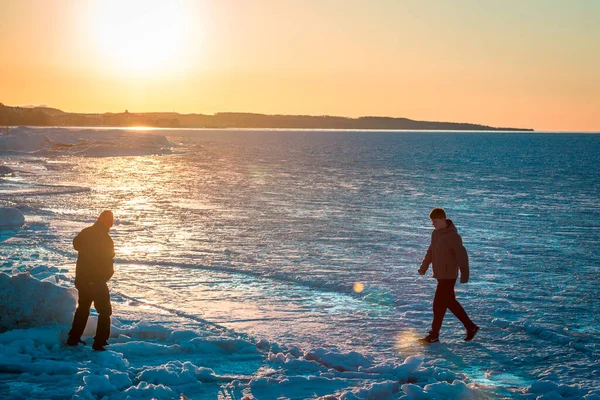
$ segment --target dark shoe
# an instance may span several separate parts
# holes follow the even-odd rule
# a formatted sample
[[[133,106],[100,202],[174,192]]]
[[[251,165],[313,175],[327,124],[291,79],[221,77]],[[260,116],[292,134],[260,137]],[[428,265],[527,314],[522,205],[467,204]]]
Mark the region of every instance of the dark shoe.
[[[471,341],[475,336],[480,328],[479,327],[475,325],[472,329],[468,330],[467,329],[467,334],[465,338],[464,337],[464,341]]]
[[[86,342],[83,341],[79,339],[69,338],[68,339],[66,342],[66,345],[69,346],[73,346],[73,347],[78,345],[79,344],[86,345]]]
[[[92,345],[92,349],[95,351],[106,351],[103,344],[99,343],[95,343]]]
[[[429,335],[423,338],[418,339],[420,343],[426,344],[439,343],[439,339],[438,335],[433,335],[430,333]]]

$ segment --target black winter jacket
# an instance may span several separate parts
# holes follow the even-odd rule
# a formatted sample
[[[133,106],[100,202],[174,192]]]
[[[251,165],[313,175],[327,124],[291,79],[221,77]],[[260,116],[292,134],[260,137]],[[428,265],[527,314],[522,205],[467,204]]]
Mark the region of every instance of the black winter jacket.
[[[78,256],[76,268],[76,276],[75,283],[106,282],[111,278],[114,272],[113,263],[113,259],[115,255],[114,248],[114,244],[108,233],[108,228],[100,222],[96,222],[95,224],[82,230],[73,240],[73,246],[78,252]]]

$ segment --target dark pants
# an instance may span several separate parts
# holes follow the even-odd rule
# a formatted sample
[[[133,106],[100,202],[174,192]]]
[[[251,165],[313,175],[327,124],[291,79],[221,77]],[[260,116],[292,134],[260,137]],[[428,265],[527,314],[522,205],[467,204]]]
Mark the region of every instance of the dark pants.
[[[470,319],[463,308],[455,297],[454,287],[457,279],[439,279],[433,302],[433,308],[434,318],[433,320],[431,334],[438,337],[447,308],[459,319],[467,330],[472,329],[475,325]]]
[[[98,314],[98,321],[94,341],[101,344],[106,342],[110,335],[110,317],[112,314],[109,291],[106,283],[76,283],[76,287],[79,295],[78,304],[74,317],[72,327],[69,333],[69,338],[73,340],[80,340],[85,328],[90,312],[92,301]]]

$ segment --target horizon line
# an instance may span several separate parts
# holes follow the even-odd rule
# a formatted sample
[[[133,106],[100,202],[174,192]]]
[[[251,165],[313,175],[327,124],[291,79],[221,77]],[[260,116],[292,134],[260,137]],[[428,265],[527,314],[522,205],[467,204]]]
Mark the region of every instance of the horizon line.
[[[273,114],[257,112],[239,111],[220,111],[212,113],[213,114],[197,112],[184,113],[176,111],[130,111],[127,107],[124,111],[118,112],[109,111],[97,112],[82,112],[66,111],[60,108],[51,106],[46,104],[36,105],[29,104],[12,106],[0,102],[4,106],[30,109],[41,108],[55,109],[65,113],[78,114],[122,114],[126,113],[131,114],[170,113],[181,115],[198,115],[215,116],[219,114],[245,114],[271,116],[304,117],[319,117],[340,118],[353,120],[357,120],[363,118],[378,118],[401,119],[417,122],[439,123],[462,124],[485,126],[491,128],[496,131],[501,131],[504,127],[507,131],[514,130],[524,130],[536,131],[535,128],[512,128],[508,126],[496,127],[482,123],[468,122],[445,121],[439,120],[421,120],[400,116],[378,115],[363,115],[356,117],[326,114],[315,115],[307,114],[281,114],[279,113]],[[388,130],[386,129],[375,129],[378,130]],[[304,129],[312,129],[310,128],[301,128]]]
[[[196,127],[168,127],[132,126],[89,126],[46,125],[17,125],[8,127],[12,129],[24,127],[35,129],[52,128],[79,129],[88,129],[109,130],[114,129],[119,130],[142,131],[163,131],[178,130],[183,131],[187,130],[202,131],[223,131],[227,130],[232,131],[303,131],[326,132],[385,132],[389,133],[402,132],[408,133],[413,132],[440,133],[448,132],[449,133],[511,133],[558,134],[562,133],[573,134],[600,134],[600,130],[594,131],[590,131],[542,130],[538,131],[534,130],[523,131],[515,130],[483,130],[469,130],[429,129],[360,129],[350,128],[346,129],[332,128],[253,128],[231,127],[216,128]]]

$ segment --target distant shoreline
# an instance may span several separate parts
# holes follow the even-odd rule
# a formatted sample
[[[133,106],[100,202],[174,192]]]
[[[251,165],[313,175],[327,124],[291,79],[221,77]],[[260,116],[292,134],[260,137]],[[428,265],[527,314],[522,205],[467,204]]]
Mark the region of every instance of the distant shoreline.
[[[494,127],[479,124],[430,121],[420,121],[403,118],[369,116],[353,118],[333,116],[285,115],[275,115],[244,113],[188,114],[152,112],[144,113],[131,113],[126,110],[122,113],[69,113],[55,108],[43,107],[28,108],[7,106],[0,103],[0,126],[33,126],[121,128],[194,129],[286,129],[331,130],[426,131],[486,131],[531,132],[535,130],[528,128]]]
[[[483,129],[479,130],[452,130],[448,129],[440,130],[406,129],[341,129],[319,128],[248,128],[228,127],[218,128],[196,127],[181,127],[175,128],[143,126],[96,126],[90,125],[86,126],[64,125],[16,125],[12,126],[0,126],[0,136],[3,129],[7,128],[11,130],[19,127],[40,128],[90,129],[91,130],[110,130],[115,129],[120,130],[143,131],[237,131],[260,132],[290,132],[294,131],[301,132],[369,132],[392,133],[415,133],[413,132],[433,133],[437,132],[444,133],[466,133],[470,132],[477,133],[520,133],[518,132],[541,134],[600,134],[600,131],[575,131],[559,130],[555,131],[549,130],[505,130],[497,129],[487,130]]]
[[[77,125],[13,125],[9,126],[4,126],[0,129],[5,128],[13,129],[21,127],[34,128],[56,128],[79,129],[104,130],[110,130],[115,129],[120,130],[143,131],[184,131],[188,130],[201,131],[237,131],[284,132],[288,131],[309,132],[363,132],[400,133],[423,132],[427,133],[442,132],[452,133],[469,132],[487,132],[506,133],[517,132],[540,133],[597,133],[599,132],[575,131],[547,131],[521,130],[484,129],[478,130],[425,129],[364,129],[342,128],[263,128],[223,127],[173,127],[133,126],[97,126],[89,125],[83,126]]]
[[[70,126],[65,125],[61,126],[53,125],[15,125],[13,126],[0,126],[0,136],[2,136],[3,131],[8,128],[10,130],[23,126],[33,128],[55,128],[78,129],[103,130],[110,130],[115,129],[119,130],[144,131],[237,131],[260,132],[351,132],[404,133],[467,133],[471,132],[476,133],[517,133],[521,132],[525,133],[542,134],[579,134],[600,135],[600,131],[596,131],[538,130],[521,131],[517,130],[502,130],[498,129],[490,130],[429,130],[407,129],[333,129],[311,128],[239,128],[233,127],[217,128],[195,127],[182,127],[176,128],[160,127],[138,126]]]

